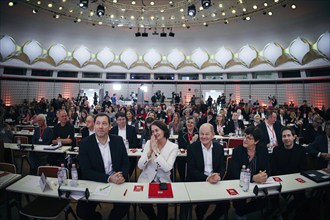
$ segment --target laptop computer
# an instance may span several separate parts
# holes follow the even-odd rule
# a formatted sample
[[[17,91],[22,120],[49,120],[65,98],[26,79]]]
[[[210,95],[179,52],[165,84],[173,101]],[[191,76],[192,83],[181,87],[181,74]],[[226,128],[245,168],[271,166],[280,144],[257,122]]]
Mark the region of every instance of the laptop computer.
[[[323,182],[330,181],[330,174],[325,173],[324,171],[315,170],[311,170],[309,171],[302,171],[301,174],[302,175],[314,181],[315,182],[319,183]]]

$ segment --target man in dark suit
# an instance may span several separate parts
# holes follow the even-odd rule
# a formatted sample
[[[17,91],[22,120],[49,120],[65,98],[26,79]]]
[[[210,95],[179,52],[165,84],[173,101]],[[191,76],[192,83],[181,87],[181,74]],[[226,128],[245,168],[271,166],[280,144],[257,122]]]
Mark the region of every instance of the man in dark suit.
[[[228,121],[228,123],[225,129],[225,134],[234,133],[237,129],[241,129],[242,132],[242,134],[245,128],[244,124],[242,120],[238,120],[238,114],[237,112],[233,112],[232,115],[232,120]]]
[[[81,179],[107,183],[121,184],[128,180],[128,176],[129,162],[127,152],[122,138],[114,135],[109,135],[110,125],[110,119],[106,114],[101,113],[95,116],[95,134],[94,134],[83,139],[80,144],[79,157],[79,162],[82,176]],[[102,215],[94,210],[99,203],[93,202],[79,201],[76,210],[78,216],[83,219],[102,219]],[[114,203],[113,208],[110,213],[109,219],[121,219],[125,216],[129,209],[129,204],[120,204]]]
[[[224,153],[223,146],[216,142],[213,142],[212,140],[214,136],[214,129],[212,125],[208,123],[206,123],[200,126],[199,135],[200,141],[195,142],[188,147],[187,154],[187,180],[192,182],[195,181],[206,181],[211,184],[215,184],[223,178],[225,170]],[[229,208],[229,201],[223,201],[221,202],[217,202],[216,206],[213,212],[205,219],[219,219]],[[208,203],[197,205],[195,210],[196,214],[198,220],[203,219],[204,216],[210,204]]]
[[[310,144],[307,149],[308,153],[317,158],[317,169],[322,169],[327,167],[330,162],[330,121],[327,121],[325,125],[325,134],[317,136],[313,143]]]
[[[94,128],[94,116],[92,115],[88,115],[86,118],[86,126],[81,130],[82,138],[82,139],[91,135],[95,133]]]
[[[265,121],[258,125],[259,130],[260,129],[262,137],[260,141],[264,144],[269,148],[273,148],[278,146],[279,145],[283,145],[281,134],[281,130],[282,126],[277,120],[277,115],[276,111],[270,110],[271,111],[267,111]]]
[[[130,148],[137,148],[138,146],[138,141],[135,127],[128,125],[127,122],[126,114],[122,112],[119,112],[115,115],[116,119],[117,125],[113,127],[110,131],[110,134],[121,136],[123,138],[125,145],[127,144],[129,149]],[[129,160],[130,163],[129,174],[131,176],[136,166],[137,162],[137,158],[135,157],[130,157]]]

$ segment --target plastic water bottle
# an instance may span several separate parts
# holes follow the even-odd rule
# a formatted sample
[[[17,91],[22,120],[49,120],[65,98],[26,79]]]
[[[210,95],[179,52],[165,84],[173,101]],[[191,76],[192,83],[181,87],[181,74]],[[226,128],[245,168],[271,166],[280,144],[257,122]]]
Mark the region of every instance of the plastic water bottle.
[[[239,132],[238,129],[235,129],[235,136],[238,137],[239,136]]]
[[[250,169],[248,168],[247,168],[244,176],[243,191],[246,192],[249,190],[250,181],[251,175]]]
[[[220,145],[223,146],[223,139],[221,138],[219,142]]]
[[[59,186],[61,186],[63,183],[63,175],[62,168],[58,168],[57,177]]]
[[[240,174],[240,179],[239,186],[242,187],[243,187],[244,183],[244,181],[246,170],[246,166],[244,165],[242,165],[242,168]]]
[[[63,162],[61,165],[61,170],[63,178],[62,184],[65,185],[67,185],[67,173]]]
[[[59,136],[57,139],[57,144],[60,148],[62,145],[61,140]]]
[[[170,130],[170,136],[173,136],[174,135],[174,131],[172,127]]]
[[[146,140],[144,138],[142,141],[142,150],[144,150],[146,142]]]
[[[77,187],[79,183],[78,182],[78,172],[75,164],[72,164],[71,171],[71,179],[70,186],[75,187]]]
[[[242,135],[242,133],[241,128],[238,128],[238,136],[241,137]]]

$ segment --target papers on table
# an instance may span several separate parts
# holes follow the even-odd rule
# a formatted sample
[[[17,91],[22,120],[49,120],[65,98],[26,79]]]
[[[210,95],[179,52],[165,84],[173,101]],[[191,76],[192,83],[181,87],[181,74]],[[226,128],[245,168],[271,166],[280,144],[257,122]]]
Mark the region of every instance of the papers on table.
[[[45,147],[42,149],[47,150],[55,150],[61,147],[58,145],[50,145],[49,147]]]

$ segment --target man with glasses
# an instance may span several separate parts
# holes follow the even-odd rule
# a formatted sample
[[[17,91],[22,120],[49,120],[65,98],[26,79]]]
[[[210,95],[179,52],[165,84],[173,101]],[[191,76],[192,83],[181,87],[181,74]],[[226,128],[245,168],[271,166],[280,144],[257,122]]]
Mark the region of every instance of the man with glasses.
[[[304,143],[309,144],[313,142],[317,136],[324,134],[322,128],[323,120],[320,116],[316,115],[315,115],[312,121],[312,124],[308,124],[306,129],[304,133]]]

